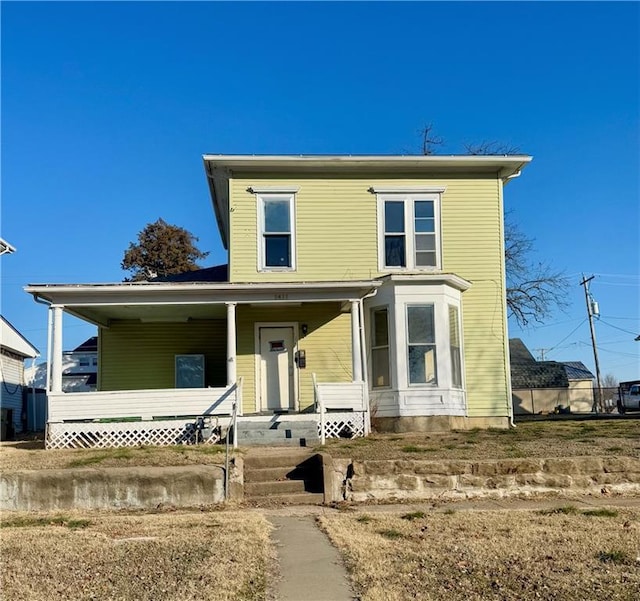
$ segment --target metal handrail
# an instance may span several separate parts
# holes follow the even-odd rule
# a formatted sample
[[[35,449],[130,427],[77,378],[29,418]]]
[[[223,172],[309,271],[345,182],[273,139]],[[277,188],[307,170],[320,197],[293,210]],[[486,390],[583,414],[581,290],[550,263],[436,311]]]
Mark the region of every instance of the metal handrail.
[[[232,429],[233,433],[233,449],[237,448],[237,418],[239,401],[241,402],[242,379],[241,377],[235,385],[236,391],[236,397],[232,404],[232,413],[229,425],[226,432],[225,441],[225,486],[224,486],[225,502],[229,497],[229,434]]]

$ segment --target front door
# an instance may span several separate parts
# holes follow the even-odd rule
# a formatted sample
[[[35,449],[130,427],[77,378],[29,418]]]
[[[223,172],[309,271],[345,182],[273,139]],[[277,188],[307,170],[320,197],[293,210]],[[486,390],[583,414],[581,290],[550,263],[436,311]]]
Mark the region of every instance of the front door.
[[[285,411],[294,408],[294,371],[293,354],[294,338],[293,327],[260,327],[260,356],[261,397],[263,410]]]

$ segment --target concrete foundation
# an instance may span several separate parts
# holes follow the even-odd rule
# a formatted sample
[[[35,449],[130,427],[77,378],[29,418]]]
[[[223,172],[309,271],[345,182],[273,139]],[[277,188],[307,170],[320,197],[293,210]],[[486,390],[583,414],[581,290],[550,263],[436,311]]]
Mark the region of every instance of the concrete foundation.
[[[377,432],[386,433],[431,432],[444,432],[456,430],[486,429],[490,428],[507,429],[509,425],[509,416],[493,417],[438,416],[404,416],[402,417],[380,417],[374,418],[373,423],[374,428]]]

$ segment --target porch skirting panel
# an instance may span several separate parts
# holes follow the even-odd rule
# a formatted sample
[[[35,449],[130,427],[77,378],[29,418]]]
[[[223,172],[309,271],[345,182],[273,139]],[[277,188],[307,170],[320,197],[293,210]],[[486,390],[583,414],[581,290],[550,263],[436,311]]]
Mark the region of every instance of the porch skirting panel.
[[[220,440],[221,430],[228,427],[231,418],[221,418],[214,420],[218,427],[201,429],[196,420],[175,420],[99,423],[49,423],[47,428],[46,449],[79,448],[100,448],[131,447],[145,445],[166,445],[195,444],[199,443],[214,444]]]
[[[362,411],[355,411],[353,412],[328,412],[324,414],[323,421],[318,423],[318,429],[320,437],[322,438],[322,429],[324,429],[324,438],[353,438],[366,436],[366,412]]]

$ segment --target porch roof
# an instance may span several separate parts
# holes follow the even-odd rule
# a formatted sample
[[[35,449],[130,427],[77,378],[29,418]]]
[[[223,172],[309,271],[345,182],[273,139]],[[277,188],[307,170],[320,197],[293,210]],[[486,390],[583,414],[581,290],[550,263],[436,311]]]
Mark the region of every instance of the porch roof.
[[[32,294],[35,300],[64,307],[67,312],[97,325],[108,326],[111,321],[117,319],[138,319],[149,322],[184,321],[191,319],[221,318],[226,314],[225,303],[276,305],[284,306],[306,302],[344,302],[361,299],[374,291],[383,283],[375,280],[365,281],[330,281],[324,282],[266,283],[156,282],[129,282],[105,284],[31,284],[24,288],[26,292]]]

